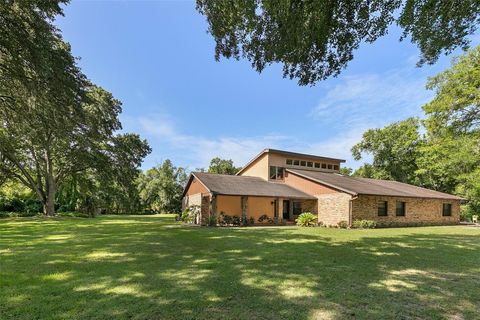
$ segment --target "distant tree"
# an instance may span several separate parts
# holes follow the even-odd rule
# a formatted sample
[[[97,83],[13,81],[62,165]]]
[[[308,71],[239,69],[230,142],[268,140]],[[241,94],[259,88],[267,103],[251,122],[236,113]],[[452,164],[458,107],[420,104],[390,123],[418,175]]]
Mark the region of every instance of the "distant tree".
[[[348,176],[352,175],[353,169],[348,167],[341,167],[339,171],[340,173],[340,174]]]
[[[425,124],[427,131],[427,142],[421,149],[421,155],[417,162],[419,168],[417,172],[426,185],[441,191],[458,193],[470,199],[468,207],[473,212],[480,212],[480,73],[480,45],[453,61],[452,67],[428,80],[427,88],[437,91],[434,99],[423,107],[427,117]]]
[[[410,118],[402,121],[394,123],[381,129],[370,129],[364,133],[361,141],[352,147],[352,153],[356,161],[362,159],[362,153],[373,154],[373,162],[371,167],[365,167],[361,170],[356,171],[355,175],[368,174],[375,178],[394,180],[409,183],[417,183],[415,172],[418,168],[416,162],[419,155],[419,148],[423,142],[419,132],[420,122],[418,118]]]
[[[225,174],[230,175],[234,175],[242,168],[240,168],[235,167],[232,160],[228,158],[228,160],[217,157],[211,160],[208,170],[209,173]]]
[[[111,94],[98,87],[91,85],[85,89],[85,94],[81,101],[77,102],[75,98],[64,97],[60,94],[56,95],[58,102],[36,103],[36,97],[25,98],[25,103],[16,103],[14,108],[0,108],[0,121],[3,125],[0,129],[0,172],[12,179],[16,179],[34,191],[44,206],[44,214],[53,215],[55,211],[55,200],[56,194],[66,177],[90,169],[96,169],[103,164],[102,172],[108,172],[108,165],[114,165],[115,154],[122,142],[122,136],[116,136],[115,131],[121,128],[118,115],[121,110],[120,102],[114,99]],[[142,159],[144,154],[140,152],[137,156]]]
[[[162,213],[177,213],[181,211],[182,197],[182,193],[188,178],[185,169],[181,167],[175,167],[170,160],[165,160],[162,165],[152,168],[141,174],[138,180],[138,189],[141,201],[148,208],[152,211]]]
[[[371,165],[371,164],[366,163],[364,164],[353,172],[352,175],[352,176],[368,178],[377,178],[383,178],[382,174],[377,174],[378,170]]]
[[[276,1],[264,0],[242,1],[218,0],[197,0],[197,10],[206,17],[209,27],[209,32],[215,40],[215,57],[218,61],[222,55],[227,58],[247,58],[258,72],[262,72],[266,66],[275,63],[282,63],[284,77],[297,78],[300,85],[313,84],[328,77],[338,75],[353,57],[353,52],[362,42],[371,43],[385,35],[392,24],[396,24],[404,30],[400,40],[408,38],[419,47],[421,54],[418,65],[434,63],[442,52],[447,54],[459,47],[466,49],[469,43],[467,36],[475,33],[480,21],[480,2],[476,0],[386,0],[300,1]]]

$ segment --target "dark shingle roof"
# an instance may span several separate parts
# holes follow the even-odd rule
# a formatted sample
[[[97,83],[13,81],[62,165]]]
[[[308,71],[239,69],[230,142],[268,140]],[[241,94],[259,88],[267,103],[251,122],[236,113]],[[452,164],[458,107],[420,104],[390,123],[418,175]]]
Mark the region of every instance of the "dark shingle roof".
[[[305,199],[315,199],[315,197],[282,183],[269,182],[259,177],[239,176],[195,172],[191,174],[208,188],[211,192],[224,195],[235,195],[258,196],[283,197]]]
[[[303,177],[326,185],[338,190],[355,195],[360,194],[368,195],[391,196],[407,197],[430,198],[440,199],[463,200],[462,198],[453,195],[415,186],[408,184],[394,181],[345,176],[339,174],[314,171],[291,169],[287,169],[287,171]]]

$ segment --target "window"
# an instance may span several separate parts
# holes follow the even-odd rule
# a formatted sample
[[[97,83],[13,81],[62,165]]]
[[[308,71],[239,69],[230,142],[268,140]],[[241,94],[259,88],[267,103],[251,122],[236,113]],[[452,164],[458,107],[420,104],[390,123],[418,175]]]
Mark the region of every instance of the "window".
[[[405,216],[406,207],[406,203],[401,201],[397,201],[396,204],[396,216]]]
[[[322,169],[326,169],[327,167],[328,166],[324,163],[321,164]]]
[[[286,165],[292,165],[293,164],[293,160],[291,159],[286,159]]]
[[[296,215],[300,215],[302,212],[301,202],[296,201],[294,202],[293,203],[293,214]]]
[[[328,164],[328,169],[331,170],[332,169],[332,165],[330,164]]]
[[[284,168],[280,167],[272,166],[270,166],[270,170],[269,179],[276,180],[283,180],[284,176]]]
[[[299,166],[300,164],[299,160],[294,160],[293,163],[294,165]]]
[[[338,170],[337,171],[339,170],[339,166],[337,165],[335,165],[333,166],[334,170]]]
[[[300,165],[302,166],[306,166],[306,161],[300,161]]]
[[[378,201],[377,208],[378,212],[378,216],[387,216],[388,214],[388,206],[387,201]]]
[[[307,162],[307,167],[313,167],[313,162]]]
[[[452,205],[449,203],[444,203],[443,206],[443,216],[451,216],[452,214]]]
[[[316,168],[320,168],[320,166],[321,164],[317,162],[315,162],[314,167]]]

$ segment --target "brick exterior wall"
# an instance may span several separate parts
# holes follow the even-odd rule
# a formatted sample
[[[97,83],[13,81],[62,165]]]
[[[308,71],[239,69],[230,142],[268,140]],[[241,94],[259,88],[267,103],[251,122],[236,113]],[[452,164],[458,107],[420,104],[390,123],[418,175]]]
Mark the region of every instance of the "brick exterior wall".
[[[329,194],[315,195],[318,199],[318,221],[322,223],[327,226],[336,226],[341,221],[345,221],[348,223],[349,219],[350,209],[350,205],[351,195],[344,193],[338,192]]]
[[[415,198],[392,197],[360,195],[358,198],[352,201],[352,216],[353,220],[367,219],[368,220],[375,220],[379,226],[437,225],[452,224],[459,224],[460,200],[443,200],[437,199]],[[388,201],[388,216],[378,216],[378,201]],[[396,216],[396,201],[402,201],[406,203],[406,209],[405,216]],[[452,203],[452,216],[442,217],[443,203]]]

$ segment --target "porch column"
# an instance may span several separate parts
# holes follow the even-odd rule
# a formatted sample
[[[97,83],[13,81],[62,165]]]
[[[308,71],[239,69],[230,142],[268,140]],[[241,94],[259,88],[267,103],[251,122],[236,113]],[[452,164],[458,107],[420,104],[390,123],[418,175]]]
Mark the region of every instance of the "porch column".
[[[244,224],[246,224],[246,222],[248,214],[248,196],[242,196],[241,199],[242,217],[243,222],[244,220]]]
[[[216,216],[217,204],[217,196],[216,194],[212,194],[211,199],[211,206],[210,215],[212,216]]]
[[[278,221],[281,222],[283,218],[283,201],[284,199],[283,198],[279,198],[277,199],[278,203]]]
[[[290,221],[294,221],[293,209],[294,205],[294,200],[292,200],[294,199],[290,200],[290,204],[291,202],[289,209],[289,219]]]

